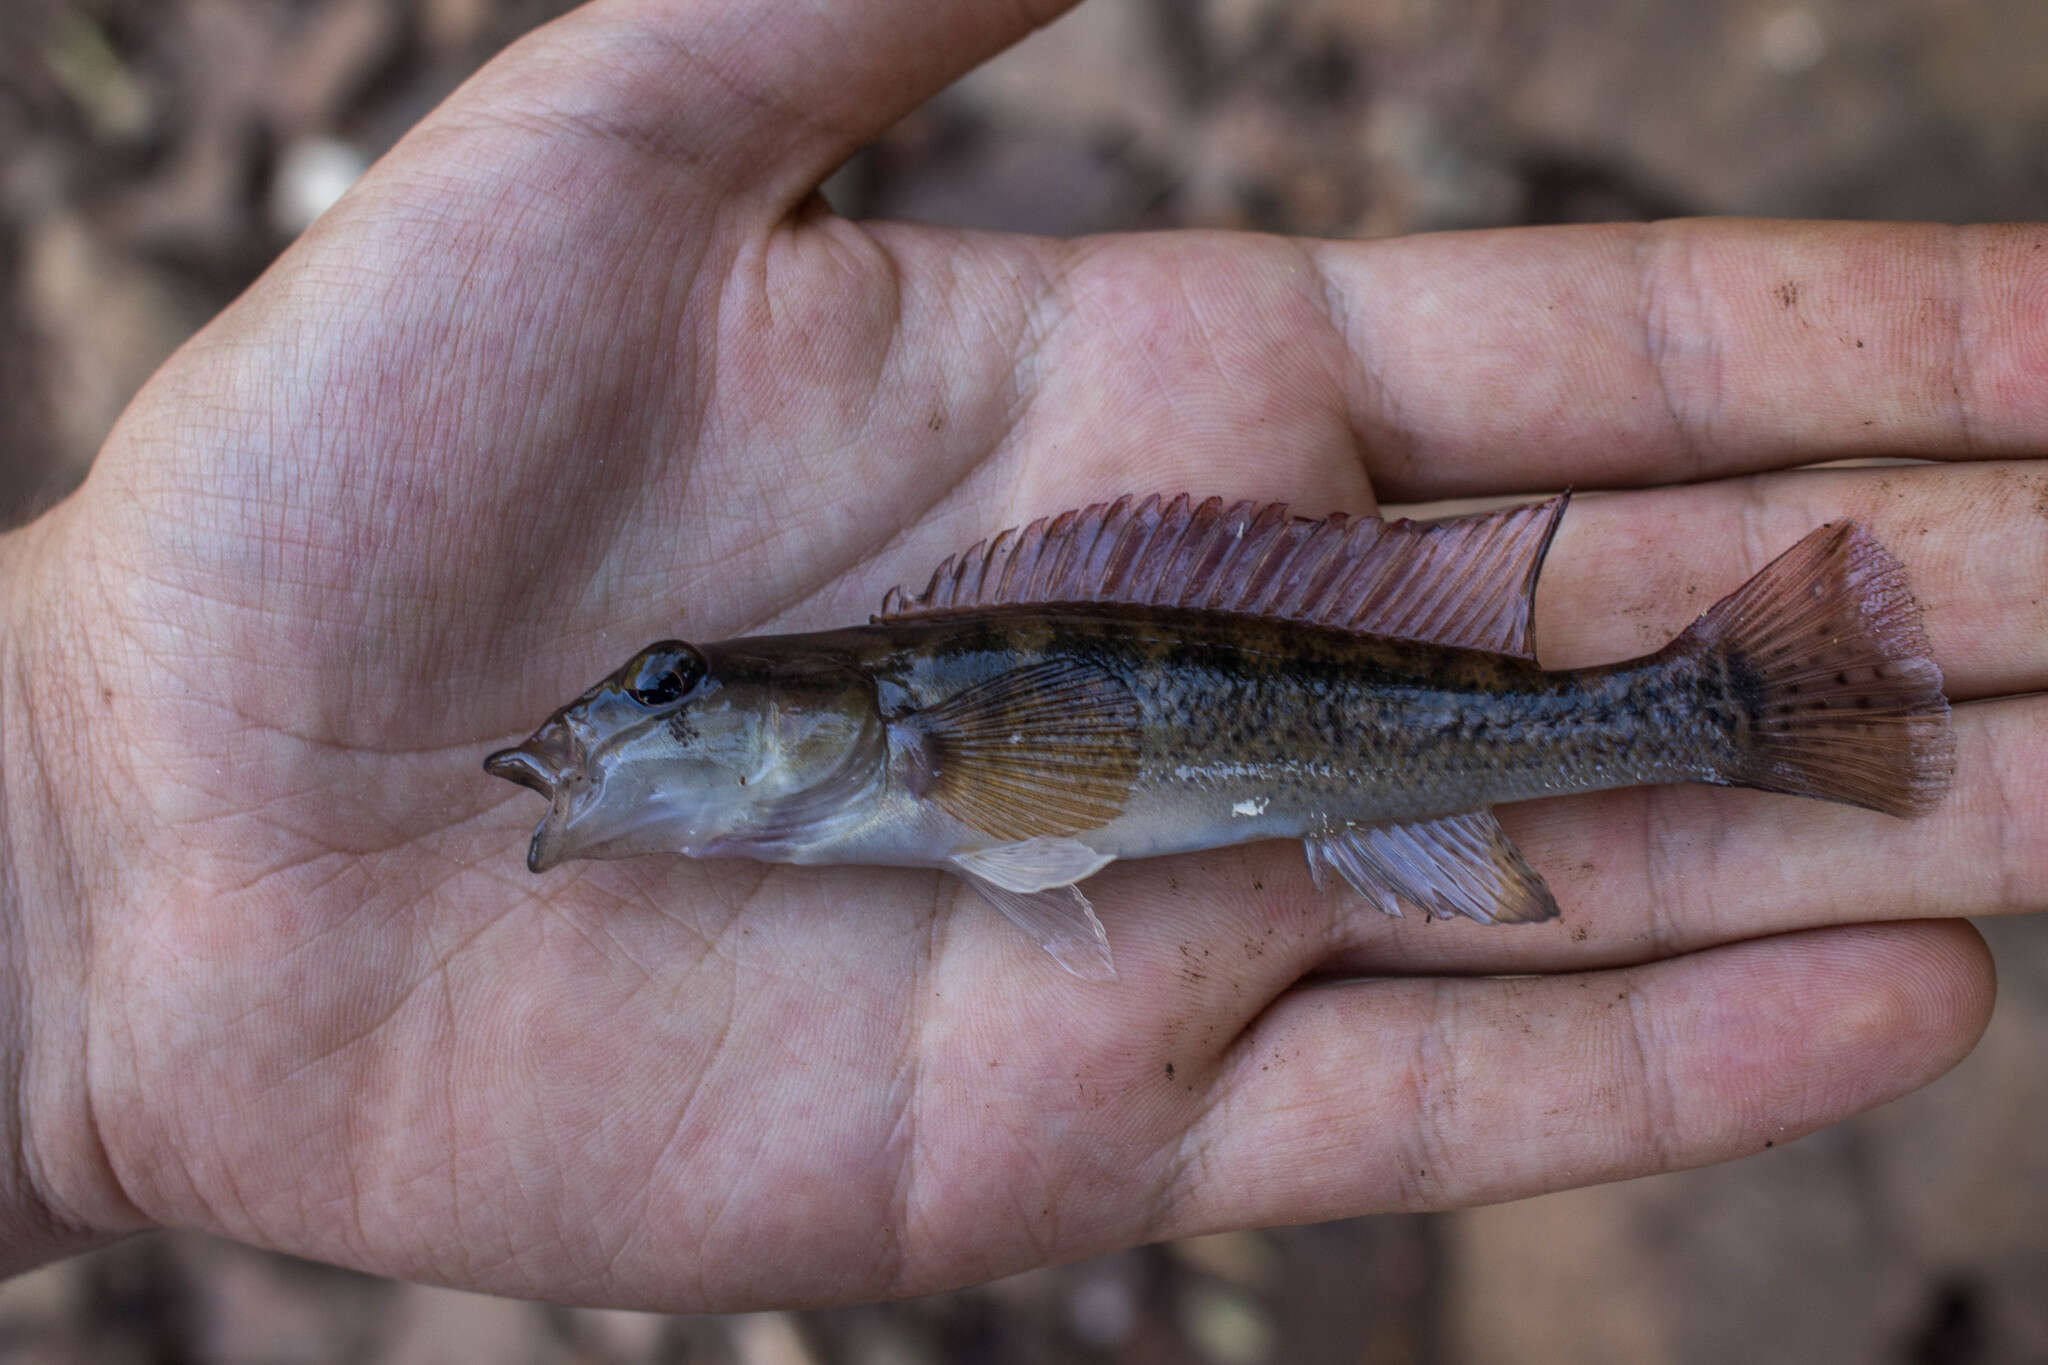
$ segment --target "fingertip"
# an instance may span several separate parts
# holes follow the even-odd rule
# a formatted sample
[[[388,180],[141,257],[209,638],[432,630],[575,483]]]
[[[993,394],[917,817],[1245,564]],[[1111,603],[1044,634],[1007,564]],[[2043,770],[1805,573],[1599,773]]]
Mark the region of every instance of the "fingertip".
[[[1995,971],[1983,938],[1965,921],[1915,921],[1816,929],[1723,949],[1709,955],[1732,965],[1736,954],[1750,956],[1742,1005],[1700,1003],[1702,1032],[1734,1044],[1717,1061],[1700,1055],[1695,1074],[1720,1091],[1720,1107],[1728,1116],[1745,1115],[1780,1136],[1794,1136],[1901,1097],[1945,1074],[1970,1052],[1988,1024],[1995,995]]]
[[[1873,1035],[1873,1044],[1883,1046],[1887,1038],[1903,1044],[1908,1038],[1918,1044],[1918,1069],[1901,1068],[1900,1095],[1927,1083],[1954,1067],[1976,1046],[1990,1022],[1996,998],[1996,967],[1988,945],[1973,924],[1962,920],[1933,920],[1874,927],[1889,932],[1894,965],[1889,975],[1898,1018],[1893,1030]]]

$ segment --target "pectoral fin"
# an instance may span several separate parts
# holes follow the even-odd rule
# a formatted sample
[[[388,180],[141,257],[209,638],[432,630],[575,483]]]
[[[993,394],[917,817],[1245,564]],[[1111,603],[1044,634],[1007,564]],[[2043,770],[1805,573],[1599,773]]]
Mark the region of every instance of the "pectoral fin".
[[[1321,888],[1331,870],[1381,911],[1399,918],[1403,902],[1436,916],[1462,915],[1484,924],[1535,922],[1556,917],[1559,908],[1541,877],[1525,860],[1490,812],[1482,811],[1423,822],[1353,828],[1304,840],[1311,875]]]
[[[1110,823],[1121,812],[1138,767],[1139,725],[1136,704],[1125,684],[1102,668],[1081,660],[1049,659],[990,678],[935,705],[899,718],[894,724],[895,739],[907,762],[906,781],[912,791],[976,830],[1011,843],[1075,834]]]
[[[1012,891],[961,866],[960,875],[978,894],[1036,942],[1067,971],[1085,980],[1113,980],[1116,974],[1105,931],[1086,896],[1072,883],[1036,892]]]

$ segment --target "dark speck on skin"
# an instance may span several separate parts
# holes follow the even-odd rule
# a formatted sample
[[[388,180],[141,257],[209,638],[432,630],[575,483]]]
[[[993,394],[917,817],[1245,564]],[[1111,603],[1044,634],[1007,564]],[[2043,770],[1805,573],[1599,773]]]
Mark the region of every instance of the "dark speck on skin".
[[[1165,1063],[1164,1070],[1166,1077],[1170,1079],[1175,1076],[1175,1065],[1170,1061]]]
[[[1775,288],[1774,295],[1782,307],[1789,309],[1793,308],[1797,305],[1799,298],[1799,286],[1795,280],[1786,280]]]

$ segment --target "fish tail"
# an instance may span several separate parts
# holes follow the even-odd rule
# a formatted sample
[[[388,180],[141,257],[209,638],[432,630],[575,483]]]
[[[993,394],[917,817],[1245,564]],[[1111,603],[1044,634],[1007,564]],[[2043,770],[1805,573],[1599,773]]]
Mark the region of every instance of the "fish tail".
[[[1901,816],[1922,814],[1938,803],[1948,786],[1955,762],[1949,703],[1903,568],[1864,528],[1852,521],[1819,527],[1699,619],[1678,645],[1720,663],[1737,716],[1737,743],[1722,781],[1761,789],[1824,798]]]

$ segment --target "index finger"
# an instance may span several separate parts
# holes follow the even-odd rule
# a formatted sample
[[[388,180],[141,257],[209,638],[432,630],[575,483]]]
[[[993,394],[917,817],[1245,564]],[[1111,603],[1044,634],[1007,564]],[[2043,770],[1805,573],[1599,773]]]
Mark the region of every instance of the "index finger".
[[[2042,453],[2048,433],[2048,227],[1686,221],[1652,224],[1448,234],[1310,249],[1351,360],[1346,397],[1364,461],[1382,498],[1404,499],[1689,481],[1857,456],[2010,457]]]

